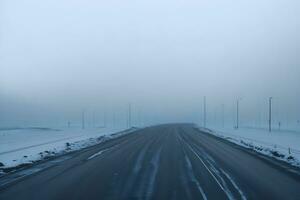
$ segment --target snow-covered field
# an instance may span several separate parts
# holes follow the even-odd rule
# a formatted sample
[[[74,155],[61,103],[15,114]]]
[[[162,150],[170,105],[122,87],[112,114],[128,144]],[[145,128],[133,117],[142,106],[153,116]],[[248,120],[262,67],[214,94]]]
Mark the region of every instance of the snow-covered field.
[[[76,150],[99,143],[112,137],[112,134],[124,130],[124,128],[99,128],[81,129],[77,128],[63,129],[58,130],[54,129],[38,128],[23,128],[19,129],[4,129],[0,130],[0,166],[0,174],[2,169],[5,168],[13,167],[24,164],[43,159],[46,157],[57,155],[57,154]]]
[[[281,160],[285,161],[295,166],[300,167],[300,131],[283,131],[275,130],[270,133],[267,129],[243,128],[236,129],[232,128],[215,128],[205,129],[198,128],[210,133],[228,140],[234,143],[254,150],[258,152],[275,158]]]

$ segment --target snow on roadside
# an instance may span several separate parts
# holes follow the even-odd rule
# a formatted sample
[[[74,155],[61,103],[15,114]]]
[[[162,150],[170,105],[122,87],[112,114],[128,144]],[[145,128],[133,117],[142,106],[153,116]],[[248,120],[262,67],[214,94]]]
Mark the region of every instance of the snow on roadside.
[[[7,169],[34,163],[34,162],[65,153],[82,149],[128,133],[135,129],[125,130],[122,128],[117,128],[87,129],[69,129],[61,130],[49,129],[30,128],[26,129],[22,129],[0,130],[0,175]]]
[[[201,131],[209,133],[227,140],[231,142],[249,149],[251,149],[259,153],[275,158],[279,160],[284,161],[294,166],[300,167],[300,132],[292,131],[274,131],[270,133],[266,130],[262,129],[246,128],[235,129],[231,128],[218,128],[208,129],[197,127]]]

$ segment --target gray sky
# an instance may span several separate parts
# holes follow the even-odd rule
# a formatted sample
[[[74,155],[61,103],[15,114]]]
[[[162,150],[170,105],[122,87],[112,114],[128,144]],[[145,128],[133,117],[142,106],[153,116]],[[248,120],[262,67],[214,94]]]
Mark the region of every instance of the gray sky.
[[[265,119],[268,96],[274,96],[274,107],[278,120],[288,119],[294,121],[300,118],[300,56],[300,0],[248,0],[244,1],[232,0],[164,0],[139,1],[119,0],[106,1],[60,0],[43,1],[37,0],[0,0],[0,66],[1,124],[19,124],[23,121],[30,123],[43,123],[69,119],[76,120],[82,109],[102,113],[105,109],[108,113],[117,112],[120,119],[124,116],[128,102],[132,103],[135,110],[143,113],[143,117],[156,122],[175,121],[201,121],[202,111],[202,99],[205,94],[208,100],[208,109],[211,122],[220,111],[221,104],[225,104],[227,117],[233,118],[234,102],[237,98],[242,98],[241,107],[245,122],[256,120],[259,112]]]

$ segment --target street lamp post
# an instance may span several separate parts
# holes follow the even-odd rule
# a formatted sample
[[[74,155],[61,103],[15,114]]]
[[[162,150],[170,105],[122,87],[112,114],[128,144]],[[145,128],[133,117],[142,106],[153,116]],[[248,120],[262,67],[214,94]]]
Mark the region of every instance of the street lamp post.
[[[203,120],[204,128],[206,128],[206,96],[204,96],[203,107],[204,111],[203,114],[204,116],[203,117],[204,119]]]
[[[271,126],[272,124],[272,97],[269,97],[269,132],[273,131],[272,130]]]
[[[240,100],[242,100],[240,97],[238,100],[237,98],[236,107],[236,129],[240,128],[239,127],[239,119],[240,121],[239,116],[239,108]]]
[[[131,128],[132,124],[132,123],[131,119],[132,121],[131,117],[132,118],[131,114],[132,116],[131,111],[131,103],[129,103],[128,108],[128,128]]]
[[[236,127],[238,130],[239,126],[239,98],[237,101],[236,107],[237,105],[236,112],[237,110],[236,117],[236,123],[237,121]]]
[[[82,129],[85,129],[85,111],[82,111]]]
[[[223,103],[222,106],[222,128],[224,128],[224,123],[225,125],[224,120],[225,122],[224,115],[224,107],[225,107]]]

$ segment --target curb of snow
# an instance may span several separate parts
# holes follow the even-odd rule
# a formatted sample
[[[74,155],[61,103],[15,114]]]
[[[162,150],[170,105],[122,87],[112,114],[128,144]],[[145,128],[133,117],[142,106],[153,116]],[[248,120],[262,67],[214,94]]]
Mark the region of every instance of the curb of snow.
[[[21,163],[18,165],[11,167],[7,167],[2,163],[0,161],[0,178],[7,173],[15,171],[24,167],[26,167],[34,164],[38,162],[64,155],[65,154],[76,151],[80,150],[105,142],[109,140],[114,139],[133,132],[139,129],[134,127],[129,129],[114,133],[108,135],[104,135],[97,137],[78,141],[70,143],[71,142],[66,142],[64,148],[59,150],[55,148],[41,152],[39,153],[39,157],[40,158]]]
[[[283,161],[295,167],[299,167],[300,169],[300,160],[299,160],[294,156],[292,154],[288,154],[284,153],[277,148],[276,149],[276,145],[274,145],[274,148],[267,147],[262,145],[256,144],[255,143],[250,141],[246,141],[241,138],[234,138],[229,136],[225,136],[207,128],[195,127],[198,130],[202,132],[208,133],[210,134],[226,140],[230,142],[248,149],[252,150],[256,152],[273,158],[278,160]]]

